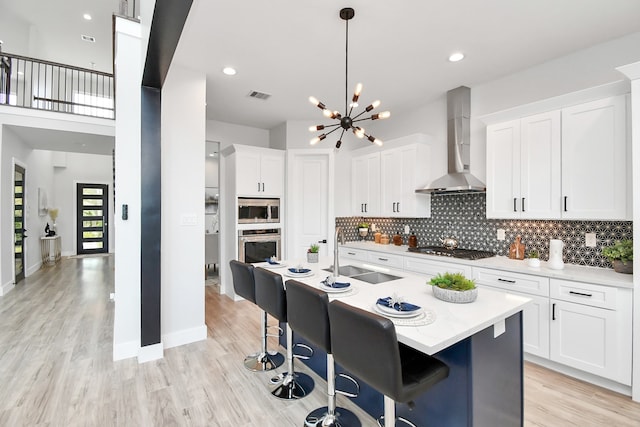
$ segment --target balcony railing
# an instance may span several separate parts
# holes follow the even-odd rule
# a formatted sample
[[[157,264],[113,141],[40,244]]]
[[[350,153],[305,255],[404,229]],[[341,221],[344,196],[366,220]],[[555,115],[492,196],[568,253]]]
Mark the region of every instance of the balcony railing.
[[[112,74],[86,69],[5,53],[0,53],[0,105],[5,105],[112,119],[115,117],[114,102],[114,80]]]

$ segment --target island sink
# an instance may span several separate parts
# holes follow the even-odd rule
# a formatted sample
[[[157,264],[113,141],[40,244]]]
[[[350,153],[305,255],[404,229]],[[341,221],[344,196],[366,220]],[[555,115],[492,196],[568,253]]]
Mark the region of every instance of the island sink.
[[[339,267],[339,275],[356,279],[367,282],[372,284],[376,284],[399,279],[402,277],[393,275],[350,265]],[[329,266],[331,267],[323,269],[326,271],[333,272],[333,266]]]

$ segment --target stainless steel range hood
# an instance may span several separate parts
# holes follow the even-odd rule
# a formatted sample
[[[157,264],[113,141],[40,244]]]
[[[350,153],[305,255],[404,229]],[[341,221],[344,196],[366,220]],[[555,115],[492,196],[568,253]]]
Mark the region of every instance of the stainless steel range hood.
[[[469,172],[470,160],[470,88],[461,86],[447,92],[447,102],[448,138],[447,142],[448,150],[448,174],[435,180],[425,188],[417,189],[415,193],[425,193],[437,195],[473,193],[486,191],[486,185]]]

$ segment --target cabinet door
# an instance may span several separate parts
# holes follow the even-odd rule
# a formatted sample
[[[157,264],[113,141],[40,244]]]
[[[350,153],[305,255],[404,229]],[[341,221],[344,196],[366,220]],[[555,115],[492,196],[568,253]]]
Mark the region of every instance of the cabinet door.
[[[430,168],[426,163],[430,156],[430,148],[423,144],[412,144],[406,146],[381,152],[381,207],[381,215],[391,217],[431,217],[430,206],[431,196],[427,194],[415,194],[416,189],[429,183]]]
[[[402,151],[398,150],[387,150],[380,153],[381,185],[381,200],[380,209],[381,215],[394,217],[399,216],[399,212],[398,208],[401,202],[402,196],[402,177],[403,171],[401,167],[402,163]]]
[[[236,153],[236,183],[238,196],[259,196],[263,194],[261,190],[262,190],[260,174],[261,158],[260,153],[244,152],[245,151]]]
[[[374,216],[379,214],[380,198],[380,153],[376,153],[368,155],[355,157],[352,162],[352,210],[354,215],[363,216]]]
[[[520,120],[516,120],[508,122],[487,126],[487,162],[486,179],[487,183],[486,206],[486,218],[519,218],[520,214],[519,203],[520,197]]]
[[[528,353],[548,359],[550,356],[549,317],[549,298],[539,296],[512,292],[514,294],[529,298],[533,301],[523,309],[523,350]]]
[[[261,195],[268,196],[275,196],[279,197],[283,195],[284,191],[284,159],[282,155],[276,155],[262,154],[260,162],[260,171]]]
[[[622,95],[562,109],[562,219],[605,219],[610,220],[627,219],[627,170],[626,97]]]
[[[550,331],[550,354],[551,360],[607,378],[617,380],[617,348],[616,315],[615,311],[551,299],[552,317]]]
[[[519,209],[521,213],[521,218],[542,219],[560,218],[561,198],[561,190],[560,179],[561,169],[560,110],[550,112],[524,118],[520,122],[521,131],[520,148],[520,192]]]

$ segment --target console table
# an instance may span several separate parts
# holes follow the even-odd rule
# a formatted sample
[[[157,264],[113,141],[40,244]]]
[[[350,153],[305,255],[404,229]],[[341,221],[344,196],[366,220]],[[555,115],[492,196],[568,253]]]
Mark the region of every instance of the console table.
[[[49,237],[40,237],[41,254],[42,266],[52,266],[56,264],[61,258],[61,239],[59,235]]]

